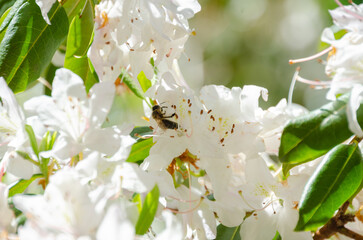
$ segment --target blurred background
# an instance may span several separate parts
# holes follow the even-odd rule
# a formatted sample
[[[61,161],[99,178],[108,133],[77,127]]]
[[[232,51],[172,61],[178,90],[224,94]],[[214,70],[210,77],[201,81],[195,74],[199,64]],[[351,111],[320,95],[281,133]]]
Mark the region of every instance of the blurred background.
[[[195,29],[197,35],[190,37],[186,47],[186,57],[182,57],[181,62],[182,73],[191,86],[198,88],[203,84],[220,84],[230,87],[237,86],[241,87],[246,84],[252,84],[264,87],[269,90],[269,102],[260,104],[264,107],[276,105],[281,98],[287,98],[291,80],[296,68],[301,67],[300,75],[308,79],[328,80],[323,71],[325,66],[315,60],[300,64],[289,65],[288,60],[309,56],[319,52],[320,38],[323,29],[333,24],[327,9],[334,9],[338,6],[334,0],[199,0],[203,10],[196,14],[194,18],[190,20],[190,26]],[[309,109],[314,109],[326,102],[325,98],[326,90],[313,90],[310,86],[297,82],[292,101],[303,105]],[[348,4],[348,1],[340,1],[344,4]],[[353,1],[358,4],[363,1]],[[326,60],[326,55],[321,58]],[[188,56],[192,61],[187,61]]]

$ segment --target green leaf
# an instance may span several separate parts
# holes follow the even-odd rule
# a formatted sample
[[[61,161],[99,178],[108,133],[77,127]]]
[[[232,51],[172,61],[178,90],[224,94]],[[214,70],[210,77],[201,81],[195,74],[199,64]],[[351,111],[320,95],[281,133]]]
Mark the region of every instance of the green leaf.
[[[136,224],[135,231],[137,235],[143,235],[147,232],[153,221],[158,207],[159,201],[159,189],[157,185],[155,185],[155,186],[146,196],[144,202],[142,206],[142,209],[137,222]]]
[[[331,28],[334,32],[334,36],[336,40],[337,40],[343,37],[348,31],[346,29],[332,28]],[[331,45],[325,42],[321,41],[318,47],[318,50],[319,52],[322,51],[327,48]]]
[[[2,16],[0,19],[0,25],[2,24],[8,15],[11,9],[8,9]],[[0,32],[0,42],[1,42],[5,35],[5,31],[1,31],[3,32]]]
[[[140,213],[142,209],[142,203],[141,196],[138,192],[137,194],[135,194],[132,200],[132,202],[136,204],[139,214]]]
[[[139,137],[139,136],[150,135],[154,132],[149,128],[151,127],[146,126],[142,126],[140,127],[135,127],[130,134],[130,136],[136,139],[140,138]]]
[[[0,16],[2,16],[5,12],[9,10],[11,6],[13,6],[16,1],[17,0],[0,0]]]
[[[29,125],[25,125],[25,129],[29,137],[29,140],[34,153],[35,153],[38,158],[39,158],[39,150],[36,138],[33,130],[31,126]]]
[[[150,139],[142,140],[141,140],[137,142],[132,146],[131,151],[127,160],[125,161],[128,162],[136,162],[144,160],[149,154],[150,149],[153,145],[153,138],[148,138]]]
[[[241,239],[240,234],[240,226],[234,227],[227,227],[221,224],[217,226],[217,235],[216,240],[239,240]]]
[[[48,144],[50,136],[50,132],[48,130],[45,135],[43,137],[40,144],[39,148],[39,152],[50,150],[48,147]]]
[[[50,139],[49,138],[48,147],[50,149],[52,149],[56,139],[57,139],[58,133],[56,132],[55,131]]]
[[[50,159],[48,158],[41,158],[39,162],[40,163],[39,166],[40,169],[45,178],[46,182],[47,184],[48,182],[49,175],[48,170],[48,166]]]
[[[288,170],[295,166],[315,159],[323,155],[335,146],[341,143],[354,134],[349,130],[346,113],[346,107],[349,96],[348,94],[342,96],[335,101],[324,106],[306,115],[292,121],[284,128],[281,138],[281,143],[279,151],[279,157],[283,164],[283,171],[285,175],[288,171]],[[357,118],[362,126],[363,120],[363,108],[360,108],[357,113]]]
[[[135,83],[133,79],[124,71],[120,76],[120,77],[122,80],[133,93],[138,97],[142,99],[145,99],[143,93]]]
[[[48,14],[51,24],[50,26],[45,22],[41,14],[39,6],[32,0],[30,0],[23,3],[17,10],[7,27],[5,35],[0,45],[0,76],[4,77],[12,90],[16,93],[25,90],[27,85],[38,78],[42,72],[49,64],[55,52],[66,37],[68,30],[68,20],[65,12],[57,1]]]
[[[360,190],[363,177],[363,161],[361,153],[357,143],[353,143],[350,145],[340,144],[328,153],[313,174],[305,187],[301,198],[299,210],[299,220],[295,230],[300,231],[306,231],[315,230],[326,223],[333,216],[335,211],[345,202],[351,198]]]
[[[81,12],[85,5],[87,1],[88,0],[65,0],[63,6],[64,9],[68,17],[69,21],[72,21],[73,18]]]
[[[25,223],[27,219],[25,215],[24,214],[20,214],[20,215],[16,217],[15,222],[16,220],[16,226],[19,227],[25,225]]]
[[[28,153],[21,151],[17,150],[16,153],[26,160],[27,160],[34,164],[34,165],[39,166],[39,163],[35,160],[34,160],[30,157]]]
[[[17,0],[12,7],[11,7],[9,12],[5,18],[2,22],[0,26],[0,32],[3,32],[8,26],[15,15],[19,9],[27,0]]]
[[[55,75],[56,71],[62,67],[55,66],[51,61],[47,67],[45,71],[42,73],[42,77],[48,82],[49,86],[53,86],[52,85]],[[45,92],[43,93],[47,96],[51,96],[51,89],[47,87],[45,87]]]
[[[9,187],[9,192],[8,197],[11,197],[17,194],[19,194],[23,193],[26,189],[34,180],[43,176],[42,174],[35,174],[29,179],[21,179],[16,182]]]
[[[67,39],[67,49],[65,57],[64,67],[72,71],[79,76],[85,81],[86,90],[88,91],[98,81],[98,77],[92,69],[90,62],[87,56],[87,51],[91,43],[94,23],[94,18],[92,6],[89,0],[85,4],[82,14],[74,17],[71,23]]]
[[[282,240],[281,236],[278,231],[277,231],[273,239],[271,240]]]
[[[143,91],[144,92],[146,92],[152,85],[151,81],[148,79],[147,78],[143,71],[141,71],[137,77],[138,80]]]
[[[91,4],[87,1],[85,6],[83,12],[75,17],[73,19],[70,25],[67,40],[67,45],[66,58],[73,57],[80,57],[86,55],[88,49],[91,42],[94,22],[94,17]],[[67,62],[67,58],[66,60],[65,62]]]

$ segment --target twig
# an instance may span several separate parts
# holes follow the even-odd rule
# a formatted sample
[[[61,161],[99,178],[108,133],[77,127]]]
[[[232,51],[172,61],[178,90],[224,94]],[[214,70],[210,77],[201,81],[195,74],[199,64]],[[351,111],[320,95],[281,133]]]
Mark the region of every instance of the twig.
[[[313,238],[315,240],[321,240],[326,239],[332,236],[338,232],[344,235],[353,239],[359,240],[363,240],[363,236],[356,233],[344,227],[345,224],[349,222],[353,222],[354,220],[354,215],[350,214],[345,214],[345,213],[349,206],[349,201],[346,201],[341,207],[338,211],[336,215],[330,219],[328,223],[324,225],[321,229],[316,232]]]

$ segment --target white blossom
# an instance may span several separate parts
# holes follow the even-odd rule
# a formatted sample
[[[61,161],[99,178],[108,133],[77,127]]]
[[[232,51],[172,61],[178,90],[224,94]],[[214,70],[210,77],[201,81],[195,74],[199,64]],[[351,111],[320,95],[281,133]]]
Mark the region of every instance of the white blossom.
[[[9,229],[10,231],[12,227],[11,224],[14,218],[14,214],[13,213],[10,209],[8,203],[8,187],[4,184],[0,182],[0,217],[1,215],[0,222],[0,236],[2,232],[9,232]]]
[[[22,145],[27,139],[24,127],[25,125],[25,119],[24,114],[21,108],[18,104],[13,93],[7,84],[5,80],[1,76],[0,81],[0,96],[1,100],[0,105],[0,157],[2,157],[9,147],[15,148],[15,149]]]
[[[113,128],[101,128],[111,107],[115,92],[115,88],[112,82],[108,82],[95,84],[87,95],[82,79],[71,71],[66,69],[58,69],[56,73],[53,83],[52,97],[44,96],[36,97],[31,99],[24,104],[25,109],[38,116],[45,126],[48,126],[49,130],[58,131],[60,134],[56,141],[52,150],[47,153],[43,153],[43,156],[53,156],[60,160],[65,160],[74,156],[86,149],[95,150],[111,156],[117,152],[120,148],[121,141],[119,131]]]
[[[287,181],[280,183],[276,181],[270,173],[265,163],[262,159],[249,160],[246,167],[246,177],[247,183],[242,190],[242,195],[244,200],[253,211],[252,215],[250,216],[242,223],[240,233],[242,239],[272,239],[278,231],[282,239],[300,239],[304,240],[313,238],[309,232],[296,232],[294,231],[298,218],[298,202],[305,184],[307,180],[307,176],[302,175],[289,177]],[[263,231],[259,228],[263,225]]]
[[[81,183],[81,178],[75,170],[71,169],[62,169],[50,178],[50,181],[43,195],[28,196],[24,195],[15,195],[14,200],[15,206],[27,216],[27,221],[24,227],[19,228],[19,236],[25,236],[25,239],[35,239],[30,236],[26,236],[23,232],[28,233],[34,231],[40,236],[52,238],[53,237],[63,237],[67,239],[81,239],[81,237],[91,237],[95,235],[102,218],[102,212],[96,209],[97,203],[92,196],[89,188],[85,185]]]
[[[35,166],[19,155],[16,151],[20,150],[31,153],[30,147],[25,129],[25,124],[26,122],[24,114],[21,108],[18,104],[13,93],[3,78],[0,78],[0,96],[1,100],[0,107],[0,158],[2,158],[0,165],[0,174],[7,172],[11,173],[18,177],[29,178],[37,171]]]
[[[53,5],[56,1],[57,0],[36,0],[35,2],[39,7],[44,20],[45,20],[47,24],[51,25],[51,24],[50,20],[48,16],[48,12],[49,12]]]
[[[138,214],[136,206],[121,200],[117,202],[108,207],[107,211],[98,229],[97,234],[97,240],[116,240],[120,239],[131,240],[135,239],[135,231],[134,224],[130,220],[128,215],[132,215],[137,216]]]
[[[238,88],[229,89],[222,86],[206,86],[201,89],[200,97],[185,88],[170,84],[162,80],[160,84],[154,86],[148,94],[154,92],[154,96],[165,108],[167,116],[175,112],[178,117],[169,119],[178,123],[178,129],[163,129],[152,119],[151,123],[155,131],[154,144],[150,151],[150,155],[145,159],[142,165],[145,170],[158,170],[167,168],[174,158],[186,157],[195,166],[206,171],[212,183],[215,198],[217,199],[223,195],[230,178],[230,165],[228,159],[228,154],[242,152],[249,157],[256,156],[259,152],[264,150],[262,139],[258,135],[261,130],[261,125],[258,121],[257,114],[261,110],[258,106],[258,99],[261,94],[265,96],[266,90],[256,86],[246,86],[242,89]],[[195,162],[190,158],[193,154]]]
[[[189,28],[188,21],[196,12],[200,11],[200,6],[196,0],[181,1],[177,0],[170,1],[168,0],[133,0],[129,1],[123,0],[103,0],[96,6],[95,29],[95,33],[94,40],[88,54],[92,62],[99,77],[103,81],[115,81],[123,69],[129,70],[133,77],[136,77],[142,70],[150,80],[154,71],[150,61],[153,57],[156,66],[165,59],[171,67],[173,60],[178,58],[183,51],[185,43],[192,32]]]
[[[350,91],[354,85],[358,84],[362,84],[363,55],[362,47],[363,45],[363,34],[358,34],[353,32],[349,32],[342,37],[341,39],[335,40],[333,33],[330,29],[325,29],[323,33],[322,40],[326,42],[331,44],[333,48],[328,57],[327,63],[325,71],[326,71],[327,75],[332,77],[332,82],[327,97],[328,99],[333,100],[335,99],[337,94],[345,93]]]

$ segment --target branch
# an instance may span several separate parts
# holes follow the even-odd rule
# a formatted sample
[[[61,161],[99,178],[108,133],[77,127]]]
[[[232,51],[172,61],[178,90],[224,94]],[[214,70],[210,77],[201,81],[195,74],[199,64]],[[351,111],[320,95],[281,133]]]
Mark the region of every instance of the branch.
[[[330,237],[338,232],[344,235],[353,239],[359,240],[363,240],[363,236],[356,233],[344,227],[345,224],[349,222],[353,222],[355,216],[351,214],[345,214],[346,210],[347,210],[349,205],[349,201],[346,201],[341,207],[338,211],[336,215],[329,220],[321,229],[316,232],[313,238],[315,240],[322,240]]]

